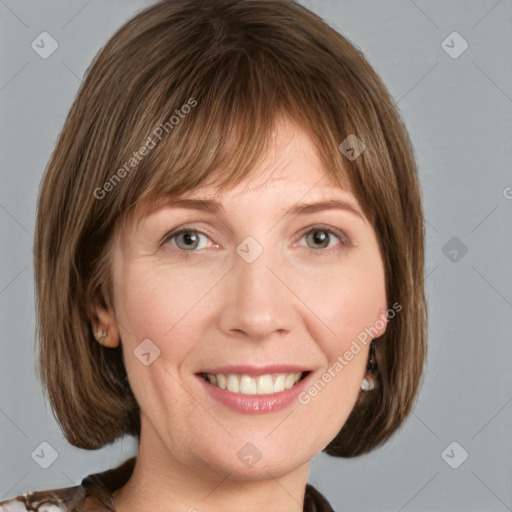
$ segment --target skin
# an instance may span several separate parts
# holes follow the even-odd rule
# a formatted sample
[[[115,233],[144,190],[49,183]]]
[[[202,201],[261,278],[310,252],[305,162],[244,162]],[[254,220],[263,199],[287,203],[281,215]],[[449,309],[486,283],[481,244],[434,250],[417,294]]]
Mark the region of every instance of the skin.
[[[340,431],[357,399],[367,363],[369,343],[306,405],[296,402],[282,411],[253,415],[236,412],[215,400],[204,390],[196,374],[201,370],[227,364],[262,364],[275,362],[297,364],[313,370],[315,381],[343,355],[363,330],[375,324],[387,309],[384,269],[375,233],[367,218],[345,209],[326,210],[300,215],[284,215],[294,205],[340,198],[362,211],[354,195],[329,181],[309,137],[297,125],[284,120],[276,125],[271,146],[252,178],[219,196],[211,186],[192,191],[187,197],[218,199],[225,209],[219,213],[166,206],[128,225],[116,238],[112,266],[114,288],[113,309],[96,308],[96,320],[109,334],[103,344],[114,347],[121,342],[130,385],[141,408],[141,436],[135,469],[128,483],[114,494],[120,512],[150,511],[301,511],[310,462]],[[143,339],[150,339],[160,350],[160,356],[146,367],[133,353]],[[249,264],[234,250],[249,235],[263,247],[263,253]],[[242,464],[236,453],[249,441],[261,451],[261,459],[250,468]],[[180,235],[159,245],[165,235],[181,225],[202,232],[191,241]],[[326,241],[316,238],[327,227],[341,231],[344,236],[326,235]]]

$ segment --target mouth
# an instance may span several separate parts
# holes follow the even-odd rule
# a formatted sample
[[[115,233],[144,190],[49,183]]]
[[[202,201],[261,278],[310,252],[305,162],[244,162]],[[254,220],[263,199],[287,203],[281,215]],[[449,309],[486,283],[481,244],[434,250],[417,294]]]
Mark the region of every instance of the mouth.
[[[199,373],[200,377],[210,384],[218,388],[243,395],[270,395],[279,393],[291,389],[306,377],[311,372],[307,371],[297,371],[299,372],[277,373],[269,373],[256,376],[251,376],[246,374],[226,373]]]

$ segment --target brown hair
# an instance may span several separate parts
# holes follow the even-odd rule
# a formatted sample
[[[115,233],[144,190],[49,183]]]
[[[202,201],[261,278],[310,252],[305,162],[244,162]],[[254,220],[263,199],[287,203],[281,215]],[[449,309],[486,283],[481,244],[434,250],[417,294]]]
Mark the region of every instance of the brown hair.
[[[399,303],[403,309],[388,324],[386,332],[376,344],[378,387],[363,393],[339,434],[326,448],[327,454],[347,457],[362,454],[387,440],[399,427],[411,409],[420,385],[426,351],[426,305],[424,291],[424,229],[417,173],[410,140],[388,91],[358,49],[314,14],[291,0],[181,0],[161,2],[143,11],[121,27],[94,60],[74,102],[44,176],[39,198],[35,243],[35,269],[38,313],[39,363],[43,386],[67,441],[78,447],[95,450],[125,434],[140,436],[139,408],[127,381],[121,349],[108,348],[95,341],[88,312],[92,303],[111,304],[110,258],[113,236],[120,224],[142,205],[152,205],[160,198],[194,190],[210,181],[222,191],[248,178],[259,155],[263,155],[276,118],[286,115],[308,132],[317,147],[328,176],[354,193],[376,232],[384,263],[388,304]],[[364,143],[366,150],[356,159],[347,158],[337,147],[351,133]]]

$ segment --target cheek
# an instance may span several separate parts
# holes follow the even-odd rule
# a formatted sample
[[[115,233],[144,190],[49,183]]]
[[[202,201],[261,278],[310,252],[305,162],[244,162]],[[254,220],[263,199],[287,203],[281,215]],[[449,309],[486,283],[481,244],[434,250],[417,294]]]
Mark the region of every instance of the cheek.
[[[121,335],[125,365],[133,392],[141,408],[152,417],[157,417],[167,410],[171,421],[175,410],[168,407],[169,397],[173,397],[173,401],[181,404],[181,414],[193,412],[188,395],[174,377],[180,364],[194,348],[199,336],[200,325],[197,321],[194,308],[198,305],[205,292],[203,279],[194,279],[191,272],[179,272],[166,266],[150,265],[143,261],[134,260],[119,266],[116,284],[116,316]],[[136,356],[141,354],[139,346],[150,352],[150,358],[154,360],[147,366]]]
[[[154,405],[155,401],[164,405],[169,396],[178,397],[183,390],[166,371],[176,375],[182,371],[181,366],[197,348],[203,336],[204,320],[214,307],[208,292],[218,280],[217,274],[209,269],[200,269],[197,265],[178,269],[169,265],[158,264],[142,258],[124,262],[117,267],[116,296],[116,316],[120,330],[124,356],[124,361],[134,393],[139,403],[144,407]],[[142,348],[158,355],[149,366],[145,366],[136,356],[142,353]]]
[[[316,328],[316,338],[321,341],[324,352],[332,358],[347,350],[353,340],[358,338],[363,339],[367,330],[374,326],[382,309],[386,307],[385,280],[383,267],[379,257],[374,252],[367,254],[356,254],[343,260],[337,268],[333,268],[327,272],[320,272],[314,277],[310,275],[300,282],[300,296],[314,314],[316,321],[311,321],[311,328]]]
[[[122,342],[139,343],[144,339],[148,338],[157,343],[167,338],[172,330],[174,335],[184,325],[189,325],[194,317],[194,309],[202,299],[208,286],[208,276],[201,277],[189,270],[181,271],[161,265],[150,264],[143,261],[134,261],[123,265],[119,273],[122,279],[118,279],[118,299],[117,317],[122,331]]]
[[[298,400],[307,413],[309,427],[316,437],[314,445],[324,447],[335,437],[349,416],[361,391],[360,386],[365,373],[372,331],[385,300],[385,287],[383,270],[377,264],[372,270],[363,265],[355,264],[346,267],[332,275],[322,277],[322,293],[310,293],[308,299],[311,309],[315,308],[323,322],[311,321],[308,329],[313,332],[317,342],[325,356],[325,365]]]

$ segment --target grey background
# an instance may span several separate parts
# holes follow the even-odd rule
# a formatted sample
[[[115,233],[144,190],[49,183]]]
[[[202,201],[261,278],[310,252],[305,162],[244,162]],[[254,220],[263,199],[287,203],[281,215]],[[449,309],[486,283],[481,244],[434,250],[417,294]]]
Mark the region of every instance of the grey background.
[[[310,481],[326,495],[337,511],[512,511],[512,381],[511,362],[512,274],[510,270],[512,203],[512,0],[451,1],[365,0],[306,0],[302,3],[318,13],[359,47],[390,89],[411,134],[419,166],[427,224],[427,283],[429,306],[429,347],[427,369],[417,406],[397,435],[380,449],[356,459],[339,459],[320,454],[311,464]],[[86,474],[113,467],[135,453],[135,441],[128,437],[93,453],[67,444],[42,396],[34,371],[35,348],[32,246],[38,184],[86,68],[98,50],[122,23],[151,2],[143,0],[53,0],[44,2],[0,0],[1,73],[0,78],[1,151],[0,158],[0,308],[1,344],[0,373],[0,500],[28,491],[77,485]],[[33,51],[30,43],[44,30],[58,41],[58,50],[45,60]],[[458,59],[451,58],[440,45],[455,30],[470,44]],[[59,457],[45,470],[31,456],[43,441],[51,444]],[[456,470],[449,466],[459,464],[464,450],[470,455]]]

